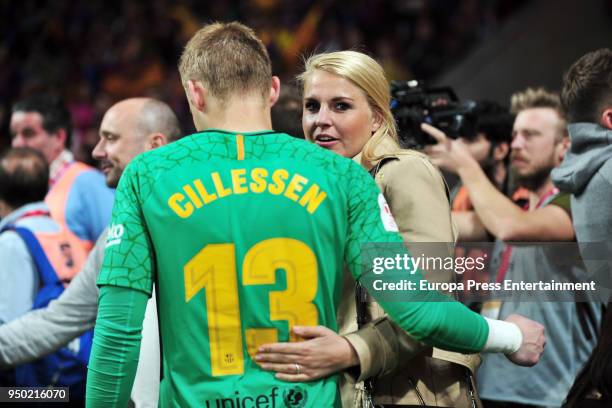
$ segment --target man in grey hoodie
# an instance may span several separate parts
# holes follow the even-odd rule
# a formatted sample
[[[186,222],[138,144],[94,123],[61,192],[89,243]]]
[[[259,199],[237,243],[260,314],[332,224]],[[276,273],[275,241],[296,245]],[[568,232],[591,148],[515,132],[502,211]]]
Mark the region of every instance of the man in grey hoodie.
[[[563,106],[568,118],[568,129],[571,140],[571,146],[561,166],[551,172],[553,181],[560,190],[571,193],[572,218],[578,242],[582,243],[581,251],[589,272],[595,281],[600,284],[600,296],[612,293],[609,276],[610,266],[609,260],[612,249],[609,243],[612,238],[612,207],[610,203],[612,196],[612,159],[612,49],[599,49],[583,56],[574,63],[565,76],[561,97]]]

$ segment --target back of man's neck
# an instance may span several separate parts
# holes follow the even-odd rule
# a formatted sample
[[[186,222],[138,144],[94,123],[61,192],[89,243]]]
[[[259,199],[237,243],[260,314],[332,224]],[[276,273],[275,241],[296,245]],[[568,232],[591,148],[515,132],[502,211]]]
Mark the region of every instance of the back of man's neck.
[[[241,122],[229,121],[224,122],[210,123],[206,128],[199,130],[202,131],[212,129],[217,129],[226,131],[231,132],[242,133],[264,131],[272,130],[271,124],[266,124],[265,121],[249,121]]]
[[[253,132],[267,130],[271,130],[272,126],[270,112],[270,108],[263,105],[260,98],[246,97],[241,100],[235,98],[228,102],[222,109],[210,111],[207,115],[207,120],[205,120],[205,127],[198,130],[215,129],[221,129],[234,132]]]
[[[74,161],[74,156],[69,150],[63,149],[57,156],[50,165],[49,169],[50,183],[51,185],[55,184],[61,175],[66,166]]]
[[[7,203],[2,200],[0,200],[0,219],[3,218],[4,218],[14,210],[14,209],[7,204]]]

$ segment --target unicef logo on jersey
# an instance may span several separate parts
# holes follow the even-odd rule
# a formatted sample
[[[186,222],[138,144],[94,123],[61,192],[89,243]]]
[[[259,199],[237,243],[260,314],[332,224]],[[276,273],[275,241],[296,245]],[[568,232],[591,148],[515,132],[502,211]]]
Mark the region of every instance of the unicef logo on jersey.
[[[300,386],[295,386],[289,389],[285,389],[282,396],[285,407],[290,408],[301,408],[306,405],[307,399],[308,394],[306,390]]]
[[[105,247],[107,248],[111,246],[116,245],[121,243],[121,239],[123,235],[125,230],[123,224],[112,224],[109,229],[106,241]]]

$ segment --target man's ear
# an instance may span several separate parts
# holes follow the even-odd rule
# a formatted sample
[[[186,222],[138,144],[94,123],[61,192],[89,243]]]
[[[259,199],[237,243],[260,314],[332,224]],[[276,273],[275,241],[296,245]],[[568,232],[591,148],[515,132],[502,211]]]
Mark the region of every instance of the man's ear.
[[[607,108],[602,112],[601,119],[600,117],[602,126],[608,129],[612,130],[612,108]]]
[[[280,80],[277,76],[273,76],[271,82],[269,101],[269,105],[272,106],[276,103],[280,95],[280,86],[281,88]]]
[[[68,135],[67,131],[63,128],[59,128],[58,130],[53,133],[58,139],[58,140],[62,146],[63,145],[65,148],[70,149],[70,146],[66,146]]]
[[[195,108],[197,111],[204,112],[206,105],[206,100],[208,96],[208,92],[200,81],[189,80],[187,83],[187,87],[188,99],[193,108]]]
[[[559,162],[560,163],[562,162],[565,156],[565,155],[571,144],[569,136],[564,136],[560,143],[558,143],[557,147],[557,151]]]
[[[493,159],[496,161],[500,161],[504,160],[507,156],[509,152],[510,148],[509,143],[504,142],[496,145],[493,150]]]
[[[147,136],[147,138],[145,148],[147,150],[152,150],[159,147],[166,145],[168,142],[166,135],[162,133],[156,132],[158,133],[152,133]]]

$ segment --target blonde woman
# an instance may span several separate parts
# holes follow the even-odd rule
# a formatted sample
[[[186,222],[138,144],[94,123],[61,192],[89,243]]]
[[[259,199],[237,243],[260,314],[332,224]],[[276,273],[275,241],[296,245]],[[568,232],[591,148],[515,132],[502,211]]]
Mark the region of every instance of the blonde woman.
[[[423,154],[400,148],[394,119],[390,110],[389,85],[381,67],[375,60],[363,53],[352,51],[342,51],[316,55],[307,60],[304,71],[298,78],[303,87],[303,107],[302,126],[307,140],[358,162],[373,174],[387,201],[404,241],[411,247],[418,242],[452,243],[456,238],[452,223],[445,183],[440,173]],[[472,407],[472,399],[478,403],[471,379],[479,362],[478,355],[464,355],[430,348],[414,341],[386,317],[376,303],[368,303],[367,313],[370,323],[358,331],[353,280],[345,274],[343,298],[338,314],[339,334],[323,327],[297,327],[296,334],[312,340],[289,346],[278,344],[268,346],[258,357],[264,368],[276,371],[279,378],[289,381],[308,381],[345,370],[341,380],[342,399],[345,407],[365,406],[364,379],[375,378],[373,385],[374,403],[380,404]],[[427,275],[428,280],[451,281],[453,273]],[[300,373],[296,374],[292,364],[300,364]],[[442,249],[448,257],[450,245]]]

